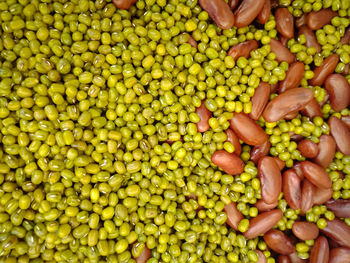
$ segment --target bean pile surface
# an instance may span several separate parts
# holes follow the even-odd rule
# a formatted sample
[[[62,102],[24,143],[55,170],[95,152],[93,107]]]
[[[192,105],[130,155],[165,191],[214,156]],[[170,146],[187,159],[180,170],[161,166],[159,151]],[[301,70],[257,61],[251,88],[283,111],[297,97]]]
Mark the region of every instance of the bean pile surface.
[[[344,0],[124,0],[0,0],[0,263],[41,263],[45,262],[122,263],[224,263],[228,262],[257,263],[350,263],[350,0]]]

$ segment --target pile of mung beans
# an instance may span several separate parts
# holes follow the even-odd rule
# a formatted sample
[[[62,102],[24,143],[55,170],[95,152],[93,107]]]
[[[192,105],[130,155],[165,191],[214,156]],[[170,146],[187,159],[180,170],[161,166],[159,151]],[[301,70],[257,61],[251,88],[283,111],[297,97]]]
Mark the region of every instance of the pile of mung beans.
[[[350,263],[350,0],[195,0],[0,0],[0,263],[78,263],[205,263],[241,262],[246,263]]]

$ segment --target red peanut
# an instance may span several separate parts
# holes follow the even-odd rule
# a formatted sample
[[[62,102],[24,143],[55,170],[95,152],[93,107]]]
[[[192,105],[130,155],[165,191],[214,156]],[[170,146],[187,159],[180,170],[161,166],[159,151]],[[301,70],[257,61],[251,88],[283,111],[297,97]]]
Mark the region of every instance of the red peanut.
[[[327,209],[331,211],[335,214],[336,217],[345,218],[349,218],[350,216],[350,200],[340,199],[336,199],[338,200],[331,200],[326,203]]]
[[[248,40],[248,41],[237,44],[231,47],[229,51],[228,50],[228,55],[232,56],[235,59],[233,60],[237,60],[239,57],[243,57],[247,58],[250,56],[250,52],[253,50],[258,48],[259,46],[258,42],[255,40]]]
[[[234,13],[235,19],[235,26],[239,28],[242,27],[248,26],[258,15],[264,6],[265,0],[243,0],[237,9]]]
[[[257,20],[260,24],[264,24],[269,21],[268,20],[270,16],[271,12],[271,0],[265,0],[265,1],[264,5],[257,18]]]
[[[260,82],[259,86],[255,89],[255,93],[251,99],[252,106],[252,110],[250,114],[248,115],[254,120],[258,120],[260,117],[268,101],[270,93],[270,86],[268,83],[264,82]]]
[[[331,220],[333,221],[327,220],[327,225],[325,228],[321,230],[326,236],[330,238],[334,241],[341,246],[346,246],[344,247],[350,248],[350,228],[347,224],[340,220],[336,218],[337,219]]]
[[[275,208],[275,206],[276,208],[278,204],[277,200],[275,203],[269,204],[265,203],[264,200],[260,199],[259,201],[255,203],[255,207],[257,208],[259,212],[265,212]]]
[[[201,107],[196,108],[196,112],[199,116],[200,117],[200,121],[197,123],[196,124],[198,132],[203,132],[207,131],[210,128],[209,123],[209,119],[211,118],[211,114],[213,114],[206,108],[205,104],[205,100],[203,100],[200,106]]]
[[[280,82],[279,89],[279,93],[282,93],[289,89],[296,88],[299,86],[303,77],[305,69],[304,66],[305,65],[301,62],[294,62],[289,68],[287,72],[286,71],[286,75],[285,79]]]
[[[308,117],[312,119],[317,116],[322,117],[323,117],[321,108],[319,104],[314,97],[301,111],[301,112],[303,115]]]
[[[117,8],[122,9],[128,10],[134,3],[136,3],[137,0],[113,0],[113,3]]]
[[[314,189],[315,187],[306,179],[305,178],[302,182],[301,195],[301,203],[300,201],[301,206],[300,209],[303,214],[305,214],[313,205],[313,197]]]
[[[275,13],[275,18],[277,31],[282,35],[288,39],[293,37],[294,35],[294,20],[293,16],[289,11],[287,8],[278,8]]]
[[[335,54],[332,54],[324,60],[320,66],[315,68],[314,71],[314,77],[310,80],[309,81],[310,84],[314,86],[319,86],[323,85],[326,79],[329,75],[333,73],[338,63],[339,59],[339,55]]]
[[[233,153],[229,153],[224,150],[218,150],[212,155],[211,160],[212,162],[223,170],[228,174],[233,175],[239,174],[243,172],[245,164],[244,163],[237,155]]]
[[[328,174],[323,167],[320,166],[309,161],[302,161],[301,166],[304,176],[312,183],[316,186],[320,188],[328,188],[332,187],[332,183]]]
[[[328,263],[349,263],[350,261],[350,249],[345,247],[339,247],[337,248],[333,248],[330,252],[330,259]],[[310,263],[312,263],[311,261]]]
[[[314,187],[313,191],[313,195],[312,200],[313,200],[313,204],[317,205],[321,205],[323,204],[332,198],[333,193],[333,189],[331,188],[323,189],[315,187]]]
[[[241,145],[237,136],[231,129],[227,129],[225,132],[227,136],[227,141],[233,144],[235,149],[234,152],[236,154],[239,156],[241,152]]]
[[[307,47],[315,47],[317,52],[321,52],[321,45],[319,44],[313,31],[305,25],[302,25],[299,29],[299,35],[303,34],[305,36],[306,42],[307,43],[305,43]]]
[[[298,149],[304,157],[308,158],[312,158],[316,157],[319,151],[318,145],[312,141],[310,140],[305,139],[299,142],[297,147]]]
[[[151,252],[149,248],[146,245],[143,251],[139,257],[135,258],[136,263],[146,263],[151,256]]]
[[[328,126],[329,124],[331,134],[333,137],[336,143],[338,149],[345,155],[350,155],[350,131],[348,127],[339,119],[337,117],[331,116],[328,121]]]
[[[202,8],[206,11],[207,11],[211,19],[213,20],[216,25],[222,29],[230,29],[234,25],[235,19],[233,14],[228,4],[223,0],[199,0],[199,3]]]
[[[331,19],[337,15],[337,13],[329,9],[323,9],[319,11],[316,11],[318,12],[313,11],[308,14],[306,18],[306,22],[309,28],[313,30],[317,30],[330,23]]]
[[[310,263],[328,263],[329,255],[329,245],[327,240],[328,239],[323,236],[320,236],[315,242],[315,243],[311,250],[310,257]]]
[[[237,203],[232,202],[231,203],[225,206],[224,211],[226,212],[227,216],[227,218],[226,223],[231,227],[236,230],[238,230],[238,225],[240,221],[244,218],[241,212],[237,209],[236,204]]]
[[[332,136],[328,135],[322,135],[319,139],[319,143],[318,145],[319,151],[317,156],[315,157],[313,161],[321,166],[325,168],[327,168],[332,161],[335,155],[336,148],[336,144],[334,139]]]
[[[300,209],[301,193],[301,188],[300,183],[301,185],[301,180],[300,178],[297,174],[294,169],[289,169],[283,173],[283,191],[284,197],[290,207],[296,210]]]
[[[350,86],[347,79],[343,76],[340,74],[332,74],[327,77],[327,78],[325,82],[325,88],[328,92],[330,96],[330,102],[332,109],[336,111],[340,111],[346,108],[347,108],[350,103]]]
[[[270,42],[270,47],[272,52],[275,53],[276,57],[276,61],[281,62],[285,61],[290,64],[294,62],[295,58],[294,54],[291,53],[287,47],[283,46],[283,44],[277,40],[273,39],[271,39]]]
[[[293,234],[298,238],[302,240],[313,240],[317,238],[319,234],[319,230],[316,224],[309,222],[303,222],[297,221],[299,222],[294,222],[292,229]]]
[[[296,251],[293,243],[291,239],[285,234],[282,231],[273,229],[264,234],[264,240],[267,246],[276,252],[283,255],[288,255]]]
[[[271,145],[270,141],[268,139],[266,142],[261,145],[257,145],[253,147],[250,153],[250,160],[257,164],[260,159],[261,158],[267,155],[268,155]]]

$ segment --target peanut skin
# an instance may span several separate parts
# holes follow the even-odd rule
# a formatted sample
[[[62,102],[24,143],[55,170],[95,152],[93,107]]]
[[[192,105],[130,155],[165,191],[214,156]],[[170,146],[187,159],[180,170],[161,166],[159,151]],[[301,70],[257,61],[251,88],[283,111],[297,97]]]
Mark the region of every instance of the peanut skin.
[[[320,236],[315,242],[315,243],[311,250],[310,257],[310,263],[328,263],[329,255],[329,245],[327,240],[328,239],[323,236]]]
[[[243,161],[237,155],[233,153],[229,153],[223,150],[218,150],[212,155],[211,160],[212,162],[223,170],[227,173],[231,175],[234,175],[242,173],[245,165]]]
[[[328,126],[329,124],[331,134],[335,140],[338,149],[345,155],[350,155],[350,131],[348,127],[341,120],[334,116],[331,116],[328,121]]]
[[[234,24],[234,16],[228,4],[223,0],[199,0],[199,3],[202,8],[206,11],[207,11],[210,17],[214,22],[216,25],[222,29],[231,29]]]
[[[235,26],[239,28],[242,27],[248,26],[258,15],[264,6],[265,0],[243,0],[234,13],[235,17]]]
[[[294,35],[294,20],[293,16],[289,11],[287,8],[278,8],[275,13],[276,26],[277,30],[280,34],[288,39],[293,37]]]

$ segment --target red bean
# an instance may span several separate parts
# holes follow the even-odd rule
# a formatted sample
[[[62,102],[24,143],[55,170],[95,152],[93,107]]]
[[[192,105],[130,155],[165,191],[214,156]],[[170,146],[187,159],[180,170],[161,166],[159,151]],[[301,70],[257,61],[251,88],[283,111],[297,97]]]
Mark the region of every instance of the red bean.
[[[310,255],[310,263],[328,263],[329,255],[329,245],[327,240],[328,239],[323,236],[320,236],[315,242],[315,243],[311,250]]]
[[[314,71],[314,77],[308,82],[313,86],[319,86],[323,85],[326,79],[329,75],[333,73],[339,61],[339,55],[335,54],[332,54],[324,60],[320,66],[315,68]]]
[[[192,47],[197,48],[198,44],[197,46],[197,41],[191,36],[190,35],[188,42]]]
[[[301,111],[301,112],[303,115],[308,117],[312,119],[317,116],[322,117],[323,117],[321,108],[319,104],[314,97]]]
[[[344,45],[349,45],[350,43],[350,27],[348,27],[344,35],[341,39],[341,43]]]
[[[211,19],[213,20],[216,25],[222,29],[230,29],[234,25],[235,19],[233,14],[228,4],[223,0],[199,0],[199,3],[202,8],[206,11],[207,11]]]
[[[257,145],[253,147],[250,153],[250,160],[257,164],[261,157],[268,155],[271,145],[270,141],[268,139],[266,142],[261,145]]]
[[[300,178],[297,174],[294,169],[289,169],[283,173],[283,191],[284,197],[290,207],[296,210],[300,209],[301,203],[300,205],[301,197],[301,180]]]
[[[305,13],[302,14],[302,15],[295,20],[295,26],[298,28],[303,27],[301,26],[306,25],[306,18],[307,14]]]
[[[332,74],[327,77],[327,78],[325,82],[325,87],[328,92],[330,96],[330,102],[332,109],[336,111],[340,111],[346,108],[347,108],[350,103],[350,86],[347,79],[343,76],[340,74]]]
[[[344,124],[350,129],[350,116],[342,116],[341,119]]]
[[[228,55],[232,56],[235,59],[233,60],[237,60],[239,57],[243,57],[247,58],[250,56],[250,52],[253,50],[258,48],[259,46],[258,42],[255,40],[248,40],[248,41],[237,44],[231,47],[229,51],[228,50]]]
[[[293,37],[294,35],[294,20],[293,16],[289,11],[287,8],[278,8],[275,13],[275,17],[276,25],[277,30],[280,34],[289,39]]]
[[[293,234],[298,238],[302,240],[313,240],[317,238],[319,234],[319,230],[316,224],[309,222],[304,222],[298,221],[293,223],[292,230]]]
[[[295,252],[287,256],[289,257],[291,263],[307,263],[308,261],[304,259],[302,259],[298,256],[297,252]]]
[[[324,189],[319,188],[315,187],[314,186],[312,200],[313,200],[313,204],[317,205],[321,205],[323,204],[332,198],[333,193],[333,189],[332,188]]]
[[[327,226],[323,229],[321,230],[326,236],[330,238],[334,241],[341,246],[344,246],[348,248],[350,247],[350,228],[347,224],[340,220],[336,218],[337,219],[331,220],[333,221],[327,220]]]
[[[258,175],[260,180],[261,188],[261,193],[263,201],[268,204],[272,204],[277,201],[282,189],[282,178],[281,173],[279,167],[276,162],[273,158],[268,156],[264,156],[259,160],[258,167]]]
[[[230,126],[231,128],[240,139],[247,144],[252,145],[259,145],[263,144],[267,139],[268,141],[268,136],[262,128],[253,120],[247,115],[243,113],[234,113],[234,117],[230,120]]]
[[[285,234],[282,231],[273,229],[264,234],[264,240],[267,246],[277,253],[284,255],[288,255],[296,251],[293,243],[291,239]]]
[[[231,129],[227,129],[225,132],[227,136],[227,141],[233,144],[235,148],[234,153],[238,155],[238,157],[241,153],[241,145],[237,136]]]
[[[277,207],[278,203],[277,200],[275,203],[269,204],[265,203],[264,200],[260,199],[259,201],[255,203],[255,207],[257,208],[259,212],[264,212],[268,211]]]
[[[327,209],[333,212],[334,212],[335,216],[341,218],[350,218],[350,200],[341,199],[337,199],[335,200],[331,200],[326,203]]]
[[[313,158],[317,156],[319,151],[318,145],[312,141],[307,139],[304,139],[298,143],[298,149],[304,157],[309,158]]]
[[[264,253],[259,250],[253,250],[257,253],[258,257],[258,261],[255,263],[266,263],[267,261],[266,257],[265,257]]]
[[[275,53],[277,62],[281,62],[285,61],[290,64],[294,62],[295,58],[294,54],[291,53],[288,48],[282,45],[278,40],[272,39],[270,41],[270,47],[272,52]]]
[[[328,126],[329,124],[331,134],[333,137],[336,143],[338,150],[342,152],[345,155],[350,155],[350,131],[348,127],[339,119],[337,117],[331,116],[328,121]]]
[[[319,44],[313,31],[305,25],[302,25],[299,29],[298,31],[300,36],[302,33],[305,37],[306,43],[304,44],[308,47],[315,47],[317,52],[321,52],[321,45]]]
[[[278,83],[270,85],[271,88],[270,93],[275,93],[276,92],[278,87]]]
[[[295,112],[288,113],[288,114],[284,116],[284,119],[289,120],[291,120],[297,117],[299,112],[297,111],[293,111]]]
[[[330,251],[330,259],[328,263],[349,263],[350,261],[350,249],[345,247],[337,247],[339,248],[335,248]],[[312,263],[311,261],[310,263]]]
[[[151,256],[151,252],[149,248],[146,245],[143,251],[139,257],[135,258],[136,263],[146,263]]]
[[[306,22],[308,26],[311,30],[316,30],[320,29],[324,26],[330,23],[331,19],[336,16],[338,14],[330,9],[321,9],[321,10],[316,12],[314,11],[310,12],[307,16],[306,18]]]
[[[313,159],[314,162],[325,168],[327,168],[332,161],[335,155],[336,148],[336,144],[334,139],[332,136],[328,135],[322,135],[319,139],[318,147],[319,149],[318,155]]]
[[[229,0],[228,3],[228,4],[232,11],[233,10],[237,7],[238,3],[239,5],[239,0]]]
[[[281,35],[279,38],[279,40],[283,46],[287,47],[288,42],[289,38],[284,37],[286,36]]]
[[[244,236],[248,239],[252,239],[260,235],[265,233],[275,226],[280,219],[282,219],[283,215],[282,211],[278,209],[275,209],[270,211],[264,212],[255,217],[250,220],[250,224],[248,229],[244,234]]]
[[[247,26],[256,18],[264,6],[265,0],[243,0],[239,6],[234,13],[235,19],[235,26],[239,28]]]
[[[294,170],[301,180],[305,179],[304,178],[304,176],[301,166],[301,162],[298,162],[294,164],[292,168]]]
[[[323,188],[326,189],[332,187],[332,183],[328,174],[323,167],[309,161],[302,161],[301,166],[304,176],[312,183],[319,188]]]
[[[270,94],[270,86],[268,83],[264,82],[260,82],[259,86],[255,89],[255,93],[251,99],[252,106],[252,110],[250,114],[248,115],[254,120],[258,120],[260,117],[268,101]]]
[[[244,163],[237,155],[233,153],[229,153],[224,150],[218,150],[212,155],[211,159],[212,163],[216,165],[226,172],[228,174],[232,175],[236,175],[242,173],[244,169],[245,164]]]
[[[212,113],[206,108],[205,104],[205,100],[203,100],[200,107],[196,108],[196,112],[199,116],[200,117],[200,121],[197,123],[196,124],[198,132],[205,132],[210,129],[209,122],[210,117],[211,119],[211,115]]]
[[[285,162],[283,161],[278,157],[273,157],[273,158],[277,164],[281,172],[283,170],[285,166]]]
[[[277,263],[291,263],[291,262],[288,256],[283,255],[279,255],[278,258]]]
[[[268,22],[271,12],[271,0],[266,0],[262,9],[259,14],[257,18],[257,21],[261,24],[266,24],[264,23]]]
[[[137,0],[113,0],[113,3],[117,8],[122,9],[128,10],[134,3],[136,3]]]
[[[300,201],[301,206],[300,209],[302,214],[305,214],[313,205],[313,197],[314,189],[315,187],[306,179],[305,178],[302,182],[301,193],[301,203]]]
[[[237,203],[232,202],[231,203],[225,206],[224,210],[227,215],[227,218],[226,223],[231,227],[236,230],[238,230],[238,225],[240,221],[244,218],[241,212],[237,209],[236,204]]]
[[[284,80],[281,81],[279,87],[279,93],[282,93],[289,89],[296,88],[299,86],[303,77],[305,69],[304,68],[304,64],[301,62],[294,62],[289,68],[287,72],[286,71],[286,76]]]
[[[266,122],[275,122],[282,119],[289,113],[300,110],[312,100],[314,95],[312,90],[307,88],[295,88],[286,91],[273,99],[268,103],[262,115]]]

